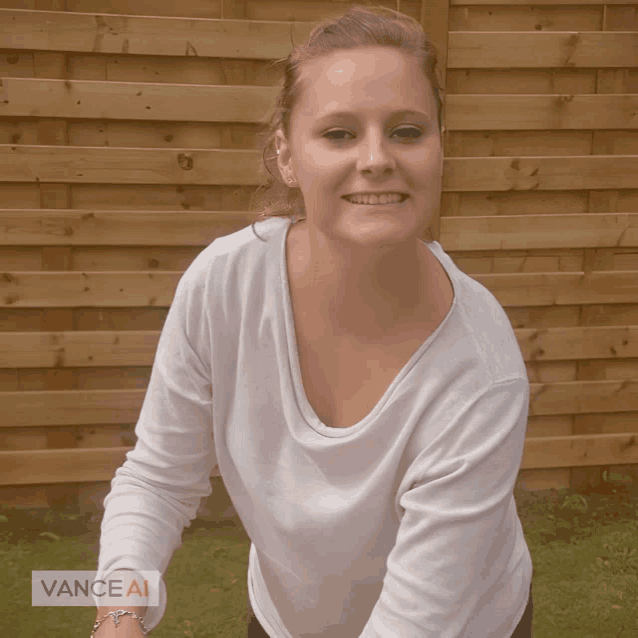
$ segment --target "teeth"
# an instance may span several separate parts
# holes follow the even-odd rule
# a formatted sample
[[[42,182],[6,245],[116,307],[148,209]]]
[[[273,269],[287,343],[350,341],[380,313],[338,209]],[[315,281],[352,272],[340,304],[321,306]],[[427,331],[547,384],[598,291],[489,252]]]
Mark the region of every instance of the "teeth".
[[[402,200],[403,196],[392,194],[383,194],[379,196],[375,195],[352,196],[345,198],[354,203],[361,204],[375,204],[398,203]]]

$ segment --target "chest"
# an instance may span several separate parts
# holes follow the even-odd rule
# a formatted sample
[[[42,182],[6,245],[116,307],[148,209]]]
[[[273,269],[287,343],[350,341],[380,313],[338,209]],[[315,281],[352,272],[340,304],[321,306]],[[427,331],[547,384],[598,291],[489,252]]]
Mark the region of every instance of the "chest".
[[[303,328],[297,332],[297,346],[303,387],[307,398],[314,411],[324,424],[330,427],[343,428],[350,427],[363,419],[373,410],[410,359],[431,333],[431,329],[424,328],[421,332],[392,345],[372,347],[350,340],[310,339],[304,336]]]

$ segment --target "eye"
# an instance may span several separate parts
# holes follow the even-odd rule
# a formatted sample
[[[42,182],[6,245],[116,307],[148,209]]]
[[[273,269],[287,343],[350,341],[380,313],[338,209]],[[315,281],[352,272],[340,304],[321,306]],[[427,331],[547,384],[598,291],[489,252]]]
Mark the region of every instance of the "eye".
[[[416,139],[422,136],[422,131],[415,127],[404,127],[399,129],[395,130],[395,133],[401,132],[402,133],[408,132],[412,135],[400,136],[404,139]],[[352,135],[350,132],[343,129],[335,129],[324,134],[323,137],[327,137],[334,141],[345,141],[345,139],[341,137],[339,138],[328,137],[335,134],[344,133],[348,135]]]

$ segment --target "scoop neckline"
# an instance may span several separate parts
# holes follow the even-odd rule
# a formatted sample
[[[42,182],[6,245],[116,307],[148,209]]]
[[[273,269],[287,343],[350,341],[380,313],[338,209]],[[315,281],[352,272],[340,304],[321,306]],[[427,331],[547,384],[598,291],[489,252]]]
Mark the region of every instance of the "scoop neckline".
[[[283,321],[284,339],[288,364],[285,369],[289,372],[288,381],[293,390],[297,400],[296,404],[304,419],[309,425],[322,433],[335,437],[343,437],[363,428],[376,418],[386,405],[391,396],[441,332],[456,308],[458,296],[455,280],[439,257],[426,241],[421,240],[440,263],[450,280],[453,291],[453,300],[448,312],[437,327],[417,349],[395,377],[379,400],[368,414],[358,422],[346,428],[334,428],[323,423],[314,410],[306,394],[301,374],[300,362],[288,275],[287,252],[287,237],[293,222],[287,219],[281,235],[281,242],[279,246],[280,286],[280,298],[283,302]]]

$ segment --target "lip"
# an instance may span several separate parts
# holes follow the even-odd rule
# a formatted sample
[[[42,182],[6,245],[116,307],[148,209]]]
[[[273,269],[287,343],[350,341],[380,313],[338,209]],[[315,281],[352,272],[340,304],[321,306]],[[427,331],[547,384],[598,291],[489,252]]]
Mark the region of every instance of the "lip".
[[[379,191],[377,192],[362,192],[346,194],[342,198],[358,196],[367,195],[373,195],[392,194],[399,195],[403,197],[408,197],[407,193],[396,191]]]
[[[403,193],[395,193],[402,197],[402,199],[398,202],[399,204],[405,202],[409,197],[407,194]],[[347,195],[342,197],[343,200],[351,204],[356,205],[358,205],[353,202],[351,202],[346,198],[350,197],[355,196],[357,195]],[[372,194],[376,195],[376,193],[369,193]]]

